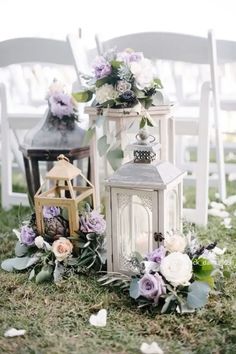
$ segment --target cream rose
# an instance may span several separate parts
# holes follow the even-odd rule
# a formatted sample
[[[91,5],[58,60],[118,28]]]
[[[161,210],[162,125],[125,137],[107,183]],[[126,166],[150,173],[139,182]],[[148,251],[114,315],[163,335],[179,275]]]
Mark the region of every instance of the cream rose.
[[[154,78],[153,67],[153,66],[150,60],[145,58],[137,62],[131,62],[130,65],[130,69],[134,77],[137,84],[138,88],[142,89],[147,88],[152,84]]]
[[[180,252],[173,252],[164,258],[161,262],[160,267],[160,271],[161,273],[166,279],[168,281],[174,286],[184,285],[188,285],[190,280],[192,276],[192,262],[187,254],[183,254]]]
[[[119,95],[119,93],[115,90],[113,86],[108,84],[104,84],[104,85],[96,89],[96,101],[100,104],[102,104],[107,101],[117,98]]]
[[[176,234],[166,235],[164,242],[164,247],[170,252],[181,252],[183,253],[186,247],[187,243],[185,238],[180,235]]]
[[[52,251],[58,261],[62,261],[66,259],[72,252],[73,246],[71,242],[67,239],[67,238],[61,237],[59,239],[53,242],[52,247]]]

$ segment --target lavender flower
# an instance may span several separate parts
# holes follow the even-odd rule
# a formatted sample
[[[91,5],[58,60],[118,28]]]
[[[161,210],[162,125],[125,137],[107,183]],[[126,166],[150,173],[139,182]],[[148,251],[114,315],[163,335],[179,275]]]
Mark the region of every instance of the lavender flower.
[[[165,257],[166,253],[166,249],[162,246],[160,246],[160,247],[156,249],[150,253],[146,256],[147,260],[150,261],[155,262],[160,264],[163,258]]]
[[[98,213],[98,212],[94,210],[90,212],[85,214],[80,217],[80,229],[81,231],[86,233],[90,232],[94,232],[98,234],[102,234],[105,232],[106,226],[106,221],[104,220],[104,216]]]
[[[59,207],[49,206],[44,206],[43,209],[43,214],[44,218],[49,219],[57,216],[60,215],[60,209]]]
[[[27,246],[31,246],[34,245],[34,242],[36,235],[33,229],[30,227],[26,225],[23,225],[20,232],[20,239],[21,243]]]
[[[98,56],[95,62],[93,68],[94,66],[94,71],[96,79],[100,79],[107,76],[111,73],[112,69],[110,64],[107,62],[105,58],[100,56],[99,58]]]
[[[70,116],[74,114],[74,107],[73,102],[71,98],[72,97],[67,94],[62,92],[56,92],[49,97],[49,102],[52,114],[55,116],[60,118],[60,119],[64,117],[62,116]]]
[[[146,273],[140,280],[139,283],[139,291],[141,296],[143,296],[148,299],[154,300],[155,303],[158,303],[159,297],[162,295],[166,293],[166,289],[165,284],[162,277],[157,273],[154,275]]]

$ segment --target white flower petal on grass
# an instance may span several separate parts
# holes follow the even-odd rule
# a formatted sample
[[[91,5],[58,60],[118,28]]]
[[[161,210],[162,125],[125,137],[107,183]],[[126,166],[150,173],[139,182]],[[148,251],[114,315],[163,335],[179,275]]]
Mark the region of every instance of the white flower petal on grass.
[[[230,196],[224,200],[224,203],[228,206],[230,206],[236,203],[236,195],[232,195]]]
[[[217,209],[212,209],[214,208],[208,210],[208,215],[214,216],[218,217],[225,218],[229,217],[229,213],[226,211],[219,210]]]
[[[89,319],[89,323],[94,326],[99,327],[105,327],[107,322],[107,311],[106,309],[102,309],[95,315],[91,315]]]
[[[221,222],[222,223],[220,224],[226,226],[224,227],[228,229],[232,228],[231,222],[231,218],[226,218]]]
[[[164,354],[163,350],[160,347],[156,342],[153,342],[150,344],[144,342],[144,344],[143,342],[140,348],[141,353],[146,354]]]
[[[4,334],[5,337],[12,337],[21,336],[25,335],[26,331],[27,330],[18,330],[14,328],[11,328],[7,330]]]
[[[223,255],[225,253],[226,249],[227,248],[220,249],[222,248],[216,247],[214,247],[212,251],[214,254],[219,255]]]
[[[214,209],[221,210],[225,210],[225,205],[222,203],[214,202],[214,201],[210,203],[210,206]]]

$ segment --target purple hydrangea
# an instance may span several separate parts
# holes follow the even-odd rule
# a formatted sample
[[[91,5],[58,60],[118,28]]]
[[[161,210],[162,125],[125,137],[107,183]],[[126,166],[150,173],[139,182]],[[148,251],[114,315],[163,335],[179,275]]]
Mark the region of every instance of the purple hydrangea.
[[[50,108],[53,115],[61,119],[64,116],[70,116],[74,114],[74,107],[73,102],[71,98],[72,97],[67,94],[62,92],[56,92],[50,96],[49,99]]]
[[[160,246],[160,247],[156,249],[150,253],[146,256],[147,260],[150,261],[158,263],[161,263],[162,259],[165,257],[166,253],[166,249],[162,246]]]
[[[117,53],[117,60],[120,61],[127,63],[127,64],[133,62],[137,62],[143,59],[143,53],[139,52],[135,52],[123,51],[125,52],[121,52]]]
[[[105,77],[109,75],[112,71],[112,68],[110,64],[106,60],[104,57],[98,56],[100,57],[97,57],[93,66],[96,79],[100,79]]]
[[[106,221],[104,220],[104,216],[98,213],[98,212],[94,210],[90,212],[85,214],[80,217],[80,230],[85,233],[92,232],[99,234],[103,234],[105,232],[106,226]]]
[[[23,225],[20,232],[20,239],[21,243],[27,246],[31,246],[34,245],[34,242],[36,235],[33,229],[30,227],[26,225]]]
[[[155,303],[158,303],[159,297],[164,294],[166,293],[166,287],[162,277],[157,273],[154,274],[156,275],[148,274],[147,273],[140,279],[139,284],[139,291],[140,295],[148,299],[154,300]]]
[[[44,218],[48,219],[58,216],[60,213],[60,209],[59,207],[51,206],[44,206],[43,209],[43,214]]]

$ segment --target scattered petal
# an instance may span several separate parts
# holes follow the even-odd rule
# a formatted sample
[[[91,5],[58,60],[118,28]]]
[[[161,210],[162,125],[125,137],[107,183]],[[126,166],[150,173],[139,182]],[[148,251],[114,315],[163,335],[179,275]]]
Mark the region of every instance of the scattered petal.
[[[230,196],[224,200],[224,203],[228,206],[230,206],[236,203],[236,195],[231,195],[233,196]]]
[[[102,309],[95,315],[91,315],[89,319],[89,323],[94,326],[99,327],[104,327],[106,326],[107,318],[107,311],[106,309]]]
[[[230,214],[226,211],[219,210],[217,209],[212,209],[214,208],[208,210],[208,215],[215,216],[223,218],[227,218],[229,215]]]
[[[236,180],[236,173],[232,173],[228,175],[228,181],[231,181],[229,182],[234,181]]]
[[[146,354],[161,354],[165,353],[163,351],[156,342],[153,342],[150,344],[144,342],[144,344],[143,342],[140,348],[141,353]]]
[[[5,337],[12,337],[21,336],[25,335],[26,331],[27,330],[18,330],[14,328],[11,328],[7,330],[4,334]]]
[[[226,218],[221,222],[222,223],[220,224],[226,226],[224,227],[228,229],[232,228],[231,222],[231,218]]]
[[[222,203],[214,202],[214,201],[210,203],[210,206],[214,209],[221,210],[225,210],[225,205]]]
[[[213,253],[217,255],[223,255],[225,253],[226,249],[227,248],[220,249],[222,248],[216,247],[215,246],[212,250]]]

